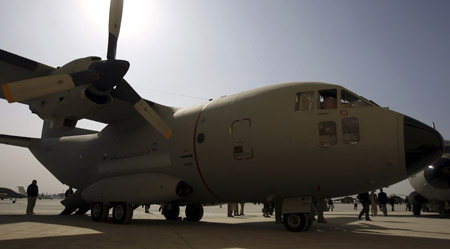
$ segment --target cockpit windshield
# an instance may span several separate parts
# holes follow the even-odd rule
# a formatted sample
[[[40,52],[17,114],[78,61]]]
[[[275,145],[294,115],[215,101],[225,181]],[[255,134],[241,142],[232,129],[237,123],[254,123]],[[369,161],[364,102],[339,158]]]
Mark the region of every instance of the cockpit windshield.
[[[345,90],[342,90],[341,93],[341,107],[345,108],[358,107],[366,107],[371,105],[359,97]]]

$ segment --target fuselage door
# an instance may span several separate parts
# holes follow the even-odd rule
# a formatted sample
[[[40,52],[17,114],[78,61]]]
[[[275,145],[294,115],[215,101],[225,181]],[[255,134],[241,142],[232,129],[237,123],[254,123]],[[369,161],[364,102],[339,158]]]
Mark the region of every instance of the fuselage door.
[[[253,158],[253,150],[250,137],[251,120],[247,118],[243,119],[237,120],[232,123],[230,132],[232,133],[233,155],[236,160],[247,160]]]

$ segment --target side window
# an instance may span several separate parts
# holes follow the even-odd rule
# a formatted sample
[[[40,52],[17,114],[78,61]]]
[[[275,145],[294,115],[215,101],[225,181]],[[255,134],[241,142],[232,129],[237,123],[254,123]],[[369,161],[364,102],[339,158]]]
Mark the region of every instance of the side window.
[[[297,112],[312,111],[313,107],[314,99],[314,92],[310,91],[312,92],[308,92],[298,93],[296,94],[295,103],[295,111]]]
[[[370,106],[370,105],[362,100],[358,97],[344,90],[342,90],[341,93],[341,106],[344,108],[357,107],[361,107]]]
[[[357,118],[343,118],[342,121],[343,139],[344,143],[349,144],[355,144],[359,143],[360,140],[359,123]]]
[[[337,143],[336,123],[332,121],[327,121],[319,123],[319,134],[320,144],[325,147],[329,146],[334,145]]]
[[[319,91],[319,108],[322,109],[335,109],[337,106],[337,90],[335,89],[331,89],[329,90],[323,90]]]

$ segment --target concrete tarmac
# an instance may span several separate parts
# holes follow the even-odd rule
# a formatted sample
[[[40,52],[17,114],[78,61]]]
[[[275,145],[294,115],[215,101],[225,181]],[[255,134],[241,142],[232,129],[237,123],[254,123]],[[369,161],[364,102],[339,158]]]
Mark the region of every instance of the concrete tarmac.
[[[275,224],[274,218],[264,218],[261,212],[262,206],[249,203],[245,204],[245,216],[226,218],[227,208],[225,204],[221,209],[219,206],[205,207],[205,213],[201,222],[167,221],[158,211],[159,205],[152,206],[150,210],[151,214],[146,214],[143,208],[136,208],[131,224],[123,225],[112,224],[108,222],[93,222],[89,214],[80,216],[65,216],[57,215],[64,209],[58,200],[38,200],[35,209],[36,215],[25,215],[26,199],[20,199],[14,204],[8,200],[0,200],[0,248],[11,248],[124,248],[209,248],[213,249],[238,248],[362,248],[421,248],[450,248],[450,218],[442,219],[433,213],[426,213],[420,217],[413,217],[410,212],[405,212],[405,205],[395,205],[396,212],[389,212],[388,216],[371,217],[373,221],[357,220],[358,211],[354,211],[352,204],[336,204],[333,212],[325,212],[326,224],[314,223],[308,232],[296,233],[288,232],[282,224]],[[179,214],[184,217],[184,207]]]

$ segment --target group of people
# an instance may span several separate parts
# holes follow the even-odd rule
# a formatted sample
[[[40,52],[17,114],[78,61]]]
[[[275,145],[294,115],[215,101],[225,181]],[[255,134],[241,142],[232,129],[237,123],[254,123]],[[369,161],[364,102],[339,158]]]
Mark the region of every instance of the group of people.
[[[228,203],[228,217],[241,216],[245,215],[244,214],[244,208],[245,202],[242,202],[238,203]],[[241,208],[239,212],[239,204]]]
[[[377,215],[377,209],[378,211],[377,205],[379,205],[381,211],[383,212],[384,216],[387,216],[387,209],[386,205],[388,204],[389,200],[386,193],[381,188],[380,191],[376,196],[375,191],[371,191],[371,193],[367,192],[361,193],[357,196],[357,198],[361,203],[363,207],[363,208],[359,214],[358,217],[361,221],[363,215],[365,216],[366,221],[371,221],[369,214],[370,209],[372,213],[372,217]],[[357,204],[355,201],[355,211],[357,208]]]

